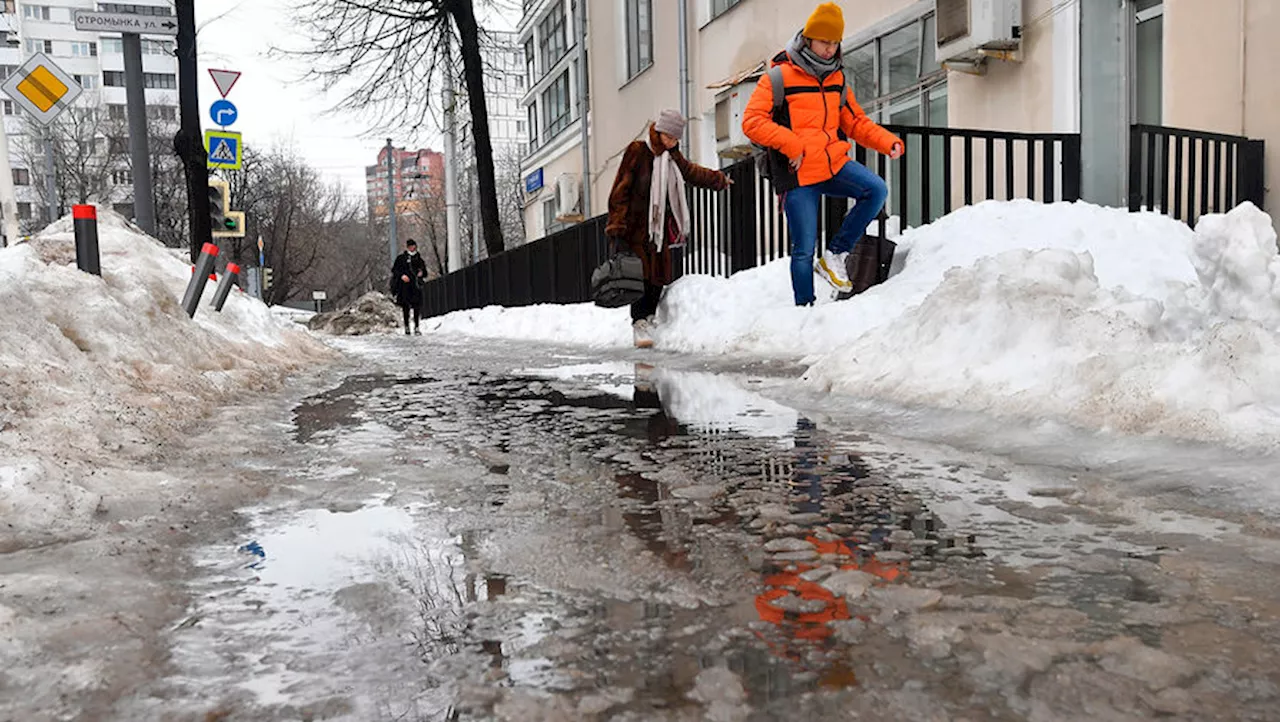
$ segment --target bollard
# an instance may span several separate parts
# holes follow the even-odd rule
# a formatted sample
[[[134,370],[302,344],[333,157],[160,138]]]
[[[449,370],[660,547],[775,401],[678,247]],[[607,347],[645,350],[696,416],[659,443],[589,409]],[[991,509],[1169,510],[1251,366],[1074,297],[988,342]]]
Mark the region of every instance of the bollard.
[[[189,317],[194,317],[196,311],[206,283],[214,268],[219,250],[215,244],[205,242],[183,299],[183,306]]]
[[[213,303],[215,311],[221,312],[228,296],[240,271],[240,267],[234,263],[228,263],[223,276],[218,285],[215,294]]]
[[[73,220],[76,249],[77,266],[81,271],[101,276],[98,237],[96,207],[92,205],[73,205]]]

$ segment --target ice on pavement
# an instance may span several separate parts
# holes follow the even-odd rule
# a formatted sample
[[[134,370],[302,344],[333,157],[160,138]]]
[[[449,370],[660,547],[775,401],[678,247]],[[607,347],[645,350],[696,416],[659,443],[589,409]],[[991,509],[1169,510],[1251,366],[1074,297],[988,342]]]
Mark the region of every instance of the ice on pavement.
[[[816,389],[903,404],[991,413],[1007,417],[1062,421],[1085,428],[1131,434],[1152,434],[1242,446],[1274,448],[1280,433],[1280,353],[1280,258],[1270,217],[1248,202],[1226,214],[1204,216],[1195,229],[1162,215],[1076,203],[1041,204],[1025,201],[980,203],[898,236],[898,271],[887,282],[847,302],[821,299],[815,309],[792,306],[787,258],[725,279],[690,274],[672,285],[658,310],[657,349],[710,354],[763,355],[804,360],[810,367],[803,379]],[[628,310],[580,305],[463,311],[424,323],[424,331],[552,341],[606,347],[631,345]]]
[[[136,493],[158,481],[136,472],[127,480],[103,473],[104,468],[129,469],[130,461],[221,404],[257,390],[275,387],[291,372],[333,356],[323,344],[293,322],[275,317],[265,305],[236,290],[218,314],[210,306],[216,284],[210,281],[194,320],[188,318],[180,303],[192,270],[182,251],[167,249],[113,212],[100,211],[99,234],[102,278],[77,270],[72,220],[64,218],[29,242],[0,250],[0,386],[4,395],[0,407],[0,517],[9,522],[0,532],[0,548],[28,530],[75,534],[117,490]]]

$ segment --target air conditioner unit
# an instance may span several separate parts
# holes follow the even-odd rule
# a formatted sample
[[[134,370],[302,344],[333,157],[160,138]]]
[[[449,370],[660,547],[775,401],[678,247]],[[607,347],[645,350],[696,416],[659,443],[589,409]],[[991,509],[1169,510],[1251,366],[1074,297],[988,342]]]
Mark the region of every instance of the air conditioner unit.
[[[743,115],[750,98],[756,87],[758,78],[736,84],[719,95],[716,106],[717,130],[716,146],[718,155],[723,158],[740,159],[750,155],[753,149],[752,143],[744,134],[742,128]],[[721,126],[727,123],[727,129]]]
[[[557,177],[556,187],[557,207],[558,211],[556,217],[556,221],[567,222],[575,222],[583,220],[581,208],[581,184],[579,174],[563,173]]]
[[[954,61],[972,63],[981,60],[985,55],[984,51],[1011,51],[1019,49],[1022,29],[1022,0],[936,0],[936,57],[939,62]]]

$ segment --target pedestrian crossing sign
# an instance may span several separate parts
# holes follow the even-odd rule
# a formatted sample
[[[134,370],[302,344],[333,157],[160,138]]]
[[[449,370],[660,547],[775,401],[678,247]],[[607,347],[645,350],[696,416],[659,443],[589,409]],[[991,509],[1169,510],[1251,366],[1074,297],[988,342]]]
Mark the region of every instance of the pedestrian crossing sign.
[[[242,165],[243,147],[240,132],[206,130],[205,135],[205,145],[207,152],[207,166],[212,169],[240,170]]]

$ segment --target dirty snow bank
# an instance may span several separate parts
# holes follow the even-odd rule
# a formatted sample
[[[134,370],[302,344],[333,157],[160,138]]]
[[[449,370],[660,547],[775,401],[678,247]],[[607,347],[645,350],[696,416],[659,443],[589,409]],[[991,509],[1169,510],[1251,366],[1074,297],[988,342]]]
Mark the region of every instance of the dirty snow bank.
[[[103,469],[129,467],[128,458],[139,459],[214,407],[253,391],[277,386],[289,372],[332,357],[334,353],[295,324],[274,317],[265,305],[235,290],[220,314],[210,308],[215,283],[209,282],[194,322],[179,305],[192,270],[186,261],[115,214],[103,211],[99,223],[102,278],[76,270],[72,221],[65,217],[30,242],[0,250],[0,409],[0,520],[0,547],[16,543],[11,536],[31,533],[73,534],[86,528],[88,515],[116,494],[145,494],[146,490],[112,485]]]
[[[402,325],[402,316],[401,311],[392,298],[383,292],[372,291],[363,295],[352,304],[341,310],[316,314],[308,318],[307,325],[310,330],[342,336],[366,335],[399,331]]]
[[[811,367],[804,380],[820,389],[898,402],[987,412],[1005,416],[1063,420],[1089,428],[1141,434],[1152,433],[1241,445],[1272,447],[1280,437],[1280,386],[1271,382],[1280,370],[1280,257],[1269,217],[1250,204],[1202,219],[1195,231],[1169,217],[1077,203],[1045,205],[1027,201],[981,203],[899,236],[894,277],[848,302],[820,298],[816,308],[793,307],[787,258],[727,279],[690,275],[673,284],[660,307],[655,341],[659,349],[711,354],[744,353],[804,359]],[[627,313],[584,306],[465,311],[437,321],[438,330],[606,346],[629,346]]]

